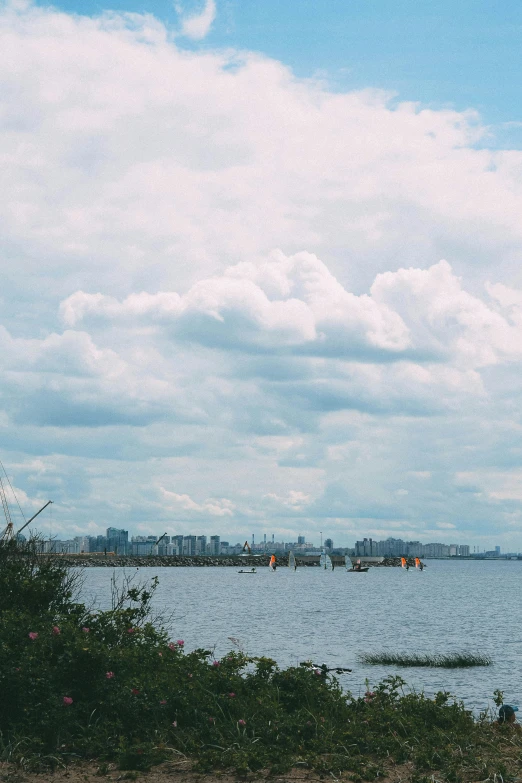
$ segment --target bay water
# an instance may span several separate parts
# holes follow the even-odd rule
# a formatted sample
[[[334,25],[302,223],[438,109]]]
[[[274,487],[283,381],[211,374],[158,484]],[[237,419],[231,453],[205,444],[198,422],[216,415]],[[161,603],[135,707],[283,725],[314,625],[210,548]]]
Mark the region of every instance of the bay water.
[[[330,572],[317,567],[279,568],[273,573],[266,567],[258,568],[255,575],[239,574],[235,567],[121,568],[85,568],[82,599],[102,609],[110,607],[112,577],[121,580],[125,573],[139,583],[157,575],[160,583],[154,597],[154,607],[172,617],[167,626],[172,639],[184,639],[186,651],[198,648],[212,649],[217,659],[239,645],[248,655],[273,657],[281,667],[305,661],[352,668],[353,672],[338,676],[343,688],[359,695],[388,675],[400,675],[410,687],[430,695],[442,689],[450,692],[476,712],[492,706],[493,690],[504,690],[506,703],[522,706],[522,561],[472,561],[432,560],[422,572],[397,568],[373,568],[366,574],[347,573],[343,567]],[[467,650],[491,656],[492,666],[457,669],[410,668],[363,665],[358,659],[358,654],[383,651],[440,654]]]

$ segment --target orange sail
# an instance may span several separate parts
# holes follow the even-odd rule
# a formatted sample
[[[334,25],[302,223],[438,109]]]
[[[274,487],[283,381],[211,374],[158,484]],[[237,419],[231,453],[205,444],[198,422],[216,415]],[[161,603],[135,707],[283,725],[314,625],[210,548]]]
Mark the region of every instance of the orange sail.
[[[406,559],[405,557],[401,557],[401,567],[404,568],[405,568],[407,564]]]
[[[415,557],[415,567],[418,568],[420,567],[420,559],[417,557]]]
[[[270,559],[269,567],[273,570],[275,570],[276,566],[276,559],[275,555],[272,555]]]

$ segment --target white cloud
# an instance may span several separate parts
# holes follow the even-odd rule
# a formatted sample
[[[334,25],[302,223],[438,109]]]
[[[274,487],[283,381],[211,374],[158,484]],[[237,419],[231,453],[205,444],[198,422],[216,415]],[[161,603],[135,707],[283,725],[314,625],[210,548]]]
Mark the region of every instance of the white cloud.
[[[206,37],[209,33],[216,16],[216,5],[215,0],[205,0],[205,4],[201,13],[187,17],[182,20],[182,27],[181,31],[183,36],[196,40],[200,40]]]
[[[0,140],[3,192],[0,204],[0,255],[15,273],[3,277],[0,338],[0,415],[4,456],[27,485],[27,497],[54,496],[61,529],[73,530],[96,519],[162,532],[171,521],[204,534],[208,520],[239,535],[268,527],[309,534],[328,525],[351,540],[368,530],[418,536],[458,520],[458,534],[517,524],[522,342],[522,276],[518,262],[522,249],[522,152],[480,150],[482,127],[476,113],[425,109],[372,89],[344,93],[296,76],[280,62],[252,52],[189,51],[176,47],[176,36],[150,15],[106,13],[95,20],[29,4],[14,4],[0,11]],[[199,16],[181,19],[186,33],[196,39],[209,33],[217,8],[208,1]]]
[[[198,514],[208,514],[212,516],[221,517],[232,516],[235,508],[234,503],[225,498],[216,498],[208,499],[202,503],[197,503],[188,494],[178,494],[167,490],[162,487],[160,489],[162,496],[167,503],[170,510],[174,511],[181,510]]]

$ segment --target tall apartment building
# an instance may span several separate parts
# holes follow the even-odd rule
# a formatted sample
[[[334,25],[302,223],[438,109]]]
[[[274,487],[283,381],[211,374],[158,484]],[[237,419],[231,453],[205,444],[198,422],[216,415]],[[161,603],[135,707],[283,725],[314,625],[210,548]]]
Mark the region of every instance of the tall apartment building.
[[[211,555],[217,555],[221,554],[221,544],[219,535],[210,536],[209,553]]]
[[[204,534],[200,536],[197,536],[196,540],[195,549],[195,554],[200,555],[207,555],[207,538]]]
[[[108,551],[113,551],[117,554],[121,555],[125,555],[128,553],[129,545],[128,531],[111,527],[109,527],[106,532],[107,544]]]
[[[189,535],[187,536],[183,536],[183,546],[182,555],[196,555],[196,543],[197,539],[195,535]]]

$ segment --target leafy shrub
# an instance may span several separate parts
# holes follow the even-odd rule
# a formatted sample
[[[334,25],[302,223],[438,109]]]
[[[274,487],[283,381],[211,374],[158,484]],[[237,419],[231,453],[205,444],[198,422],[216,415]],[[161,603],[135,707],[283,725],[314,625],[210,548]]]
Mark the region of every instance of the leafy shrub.
[[[76,601],[77,574],[64,567],[58,558],[38,556],[33,542],[22,545],[11,543],[0,547],[0,749],[5,759],[48,766],[67,759],[97,758],[100,764],[115,759],[122,770],[146,770],[163,759],[186,754],[202,772],[216,767],[232,768],[241,773],[264,769],[280,774],[296,763],[331,772],[350,771],[352,779],[371,780],[383,774],[382,763],[412,761],[421,772],[446,768],[453,777],[463,765],[482,771],[485,767],[482,748],[491,748],[500,741],[488,723],[474,721],[470,712],[443,692],[434,699],[405,691],[403,679],[389,676],[372,692],[358,698],[342,691],[337,681],[310,667],[292,667],[281,671],[272,659],[250,657],[236,651],[215,662],[207,649],[185,654],[183,640],[170,640],[161,623],[151,616],[151,603],[156,583],[138,587],[127,584],[109,611],[95,612]],[[495,774],[495,761],[487,767]]]

